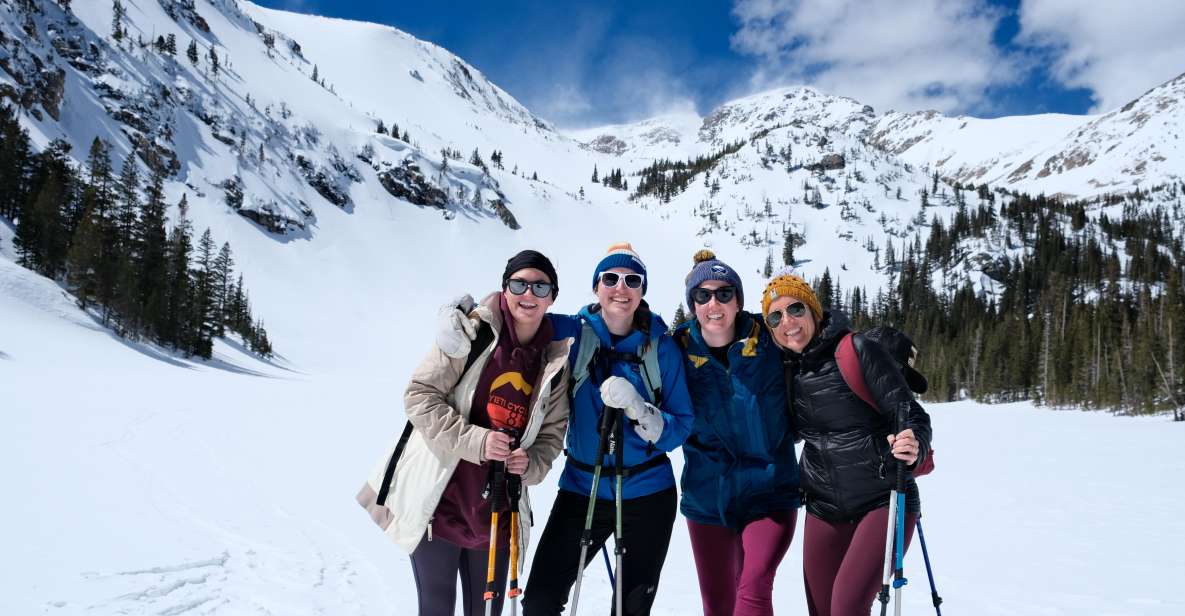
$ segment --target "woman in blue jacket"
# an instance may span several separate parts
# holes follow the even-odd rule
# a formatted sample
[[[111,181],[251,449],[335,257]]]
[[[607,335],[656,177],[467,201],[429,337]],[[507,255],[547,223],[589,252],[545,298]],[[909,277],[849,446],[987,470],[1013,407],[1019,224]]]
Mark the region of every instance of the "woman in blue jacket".
[[[674,524],[677,496],[673,471],[666,453],[682,445],[691,428],[693,413],[686,387],[683,358],[661,318],[651,313],[642,298],[646,289],[646,268],[629,244],[615,244],[595,268],[592,283],[598,301],[570,317],[551,315],[556,337],[574,337],[570,362],[574,381],[567,439],[567,461],[559,482],[560,489],[535,553],[523,601],[524,616],[556,616],[563,610],[577,576],[615,529],[615,454],[605,453],[586,563],[578,563],[596,459],[600,421],[606,407],[622,409],[630,424],[624,432],[623,536],[626,549],[622,563],[623,613],[630,616],[650,614]]]
[[[705,249],[695,255],[695,265],[686,278],[687,302],[695,317],[677,328],[674,338],[685,351],[688,387],[695,411],[694,427],[684,446],[681,511],[687,520],[699,581],[705,616],[772,616],[772,589],[776,569],[788,549],[794,532],[799,499],[799,476],[780,353],[758,315],[743,311],[743,286],[736,272]]]

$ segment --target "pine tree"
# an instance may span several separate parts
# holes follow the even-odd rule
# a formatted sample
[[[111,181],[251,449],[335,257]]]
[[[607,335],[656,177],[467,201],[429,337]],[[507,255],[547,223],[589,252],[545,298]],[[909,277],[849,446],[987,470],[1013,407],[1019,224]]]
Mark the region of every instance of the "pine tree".
[[[163,329],[159,333],[163,343],[171,344],[175,348],[188,350],[193,348],[194,342],[189,325],[190,302],[193,295],[190,274],[190,258],[192,251],[192,227],[188,217],[188,208],[187,195],[183,194],[178,206],[178,216],[169,237],[167,259],[165,317]]]
[[[125,36],[125,32],[123,26],[123,20],[126,14],[125,8],[120,0],[113,0],[113,4],[112,9],[113,13],[112,22],[112,38],[118,42],[122,41]]]
[[[383,121],[379,118],[376,130],[377,134],[388,134],[387,129]]]
[[[7,105],[0,105],[0,216],[11,220],[16,218],[28,196],[30,168],[32,154],[28,132],[21,125],[13,108]]]
[[[319,70],[317,65],[315,64],[311,79],[315,82],[319,82]]]
[[[767,278],[771,277],[773,270],[773,263],[772,254],[767,253],[767,258],[766,258],[763,270],[763,277]]]
[[[594,170],[592,174],[591,181],[593,183],[599,183],[598,172],[596,165],[594,165]]]
[[[793,266],[795,263],[794,248],[794,235],[791,229],[788,227],[785,232],[784,236],[783,251],[782,256],[784,266]]]
[[[832,308],[832,302],[834,295],[834,290],[831,276],[829,272],[829,268],[825,268],[823,275],[816,285],[815,291],[820,303],[825,310]]]
[[[139,251],[136,259],[139,271],[139,297],[142,308],[141,312],[147,330],[156,338],[162,338],[161,333],[169,329],[164,322],[168,319],[167,293],[168,265],[167,261],[166,208],[163,191],[164,181],[163,165],[158,164],[150,165],[152,172],[145,190],[145,196],[136,229],[136,234]]]
[[[115,188],[116,194],[116,210],[114,216],[114,224],[116,245],[121,252],[130,256],[135,254],[138,250],[136,232],[137,216],[142,206],[139,197],[140,177],[134,149],[128,154],[123,163],[121,174],[118,183]]]
[[[218,75],[220,67],[220,61],[215,49],[212,45],[209,49],[208,56],[210,61],[211,71],[214,76]]]
[[[190,330],[192,341],[190,352],[201,357],[208,359],[212,356],[212,344],[216,329],[217,318],[212,271],[214,255],[214,243],[209,229],[206,229],[198,242],[195,263],[197,267],[192,270],[192,279],[193,295],[191,299]]]
[[[71,210],[77,207],[78,178],[71,165],[69,154],[71,146],[63,140],[54,140],[34,159],[30,181],[34,191],[32,197],[24,206],[18,219],[14,241],[19,257],[19,263],[46,276],[55,277],[64,269],[69,247],[69,230],[66,218]]]
[[[199,61],[199,54],[197,45],[196,41],[191,39],[191,40],[187,49],[186,54],[189,60],[192,64],[196,66]]]
[[[687,312],[681,302],[675,310],[670,327],[670,331],[672,332],[681,324],[689,320]]]
[[[225,334],[225,326],[231,322],[230,313],[228,306],[232,291],[233,271],[234,264],[229,243],[224,242],[213,264],[213,291],[215,307],[218,316],[215,335],[220,337]]]

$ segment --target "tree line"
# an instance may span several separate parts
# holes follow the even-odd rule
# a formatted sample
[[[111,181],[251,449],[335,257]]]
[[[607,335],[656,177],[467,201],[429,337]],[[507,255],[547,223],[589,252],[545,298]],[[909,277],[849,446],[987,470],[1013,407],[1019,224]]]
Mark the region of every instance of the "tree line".
[[[218,248],[207,228],[195,244],[186,195],[178,203],[178,216],[170,230],[167,226],[163,165],[147,162],[149,177],[142,179],[135,151],[130,152],[116,176],[108,143],[96,137],[92,143],[85,164],[78,170],[70,157],[71,145],[63,140],[52,141],[43,151],[34,154],[28,135],[9,106],[0,106],[0,215],[15,226],[14,247],[21,265],[64,284],[84,310],[93,310],[102,323],[121,336],[134,339],[148,339],[190,355],[211,358],[214,339],[236,332],[252,351],[268,358],[273,350],[263,323],[252,317],[249,298],[241,276],[235,276],[233,256],[228,242]]]
[[[874,295],[861,288],[845,289],[827,270],[814,282],[822,304],[847,310],[859,330],[886,323],[909,333],[920,352],[917,367],[930,381],[929,399],[943,401],[969,397],[991,403],[1030,399],[1051,407],[1086,407],[1130,413],[1173,412],[1176,419],[1185,421],[1185,223],[1180,201],[1185,185],[1158,186],[1159,199],[1152,205],[1148,193],[1071,202],[1012,193],[998,209],[988,203],[971,210],[964,203],[948,221],[932,218],[926,240],[919,234],[899,247],[887,246],[883,268],[889,283]],[[971,285],[962,268],[968,253],[966,238],[993,239],[1007,249],[982,268],[994,289]],[[1118,220],[1104,211],[1091,218],[1088,210],[1123,204]],[[935,273],[941,278],[964,279],[963,284],[934,288]]]

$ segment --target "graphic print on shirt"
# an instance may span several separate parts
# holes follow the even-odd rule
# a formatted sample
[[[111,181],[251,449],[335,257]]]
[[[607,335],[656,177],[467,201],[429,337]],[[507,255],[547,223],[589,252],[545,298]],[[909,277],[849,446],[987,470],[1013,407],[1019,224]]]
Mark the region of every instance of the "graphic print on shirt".
[[[497,376],[491,384],[487,410],[492,426],[499,428],[509,428],[520,431],[526,426],[532,385],[525,380],[519,371],[508,371]]]

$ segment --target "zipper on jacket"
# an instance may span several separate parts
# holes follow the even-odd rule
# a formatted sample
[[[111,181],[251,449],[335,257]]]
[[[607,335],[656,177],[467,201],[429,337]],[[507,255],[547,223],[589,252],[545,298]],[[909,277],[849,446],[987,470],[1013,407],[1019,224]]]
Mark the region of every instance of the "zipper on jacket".
[[[432,528],[434,517],[435,516],[431,516],[428,522],[427,531],[427,541],[431,542],[433,539],[433,533]]]

